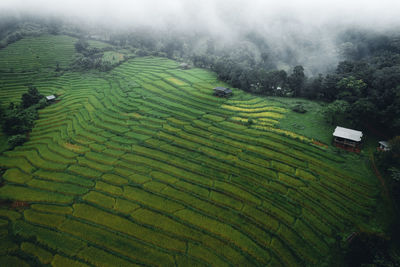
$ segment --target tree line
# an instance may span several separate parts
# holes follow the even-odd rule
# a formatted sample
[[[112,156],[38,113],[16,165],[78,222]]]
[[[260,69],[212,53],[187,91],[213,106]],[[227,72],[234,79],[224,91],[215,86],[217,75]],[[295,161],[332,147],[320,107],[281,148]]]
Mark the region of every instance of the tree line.
[[[21,102],[18,104],[14,104],[12,101],[9,105],[8,108],[4,108],[0,102],[0,112],[1,126],[3,131],[8,137],[8,141],[9,149],[12,149],[16,146],[23,144],[27,139],[27,135],[31,130],[34,125],[34,121],[38,118],[38,114],[37,110],[43,108],[48,105],[48,104],[44,96],[39,93],[36,87],[30,86],[27,92],[21,96]]]
[[[129,47],[136,51],[138,55],[150,55],[163,56],[191,63],[196,66],[210,69],[218,74],[218,78],[236,87],[248,92],[269,96],[300,97],[327,102],[326,117],[329,122],[363,130],[375,129],[390,137],[395,136],[400,130],[400,33],[378,33],[353,29],[345,31],[338,36],[337,45],[342,60],[327,73],[306,75],[310,72],[295,60],[290,60],[290,55],[295,51],[287,51],[288,55],[276,55],[263,38],[251,33],[244,37],[244,41],[238,44],[221,44],[214,38],[193,34],[186,34],[177,35],[161,33],[145,33],[141,31],[111,34],[110,42],[118,46]],[[279,57],[284,58],[292,67],[284,69],[279,68]]]

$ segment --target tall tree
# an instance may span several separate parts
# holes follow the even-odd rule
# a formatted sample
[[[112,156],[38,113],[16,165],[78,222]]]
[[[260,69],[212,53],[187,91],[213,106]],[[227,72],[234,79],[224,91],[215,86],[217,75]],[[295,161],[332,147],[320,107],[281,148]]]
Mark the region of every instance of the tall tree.
[[[22,103],[21,103],[23,108],[27,108],[35,104],[39,103],[39,101],[44,97],[38,91],[36,87],[30,86],[27,93],[24,93],[22,96]]]
[[[347,115],[350,108],[350,106],[348,102],[341,100],[337,100],[327,105],[324,111],[324,114],[328,122],[334,125],[338,124],[340,122],[345,122],[345,121],[348,117]]]
[[[293,96],[296,97],[301,95],[302,91],[304,86],[305,80],[304,68],[300,65],[296,66],[295,66],[292,73],[288,78],[289,87],[293,90]]]

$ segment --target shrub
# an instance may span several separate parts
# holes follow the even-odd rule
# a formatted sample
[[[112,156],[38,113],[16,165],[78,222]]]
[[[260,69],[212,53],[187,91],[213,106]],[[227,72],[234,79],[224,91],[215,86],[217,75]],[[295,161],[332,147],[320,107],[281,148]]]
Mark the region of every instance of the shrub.
[[[292,111],[299,113],[306,113],[307,111],[302,104],[298,104],[292,107]]]
[[[24,93],[22,96],[22,102],[21,104],[23,108],[27,108],[35,104],[39,103],[40,100],[43,99],[43,95],[39,94],[39,93],[36,87],[30,86],[27,93]]]
[[[254,124],[254,121],[252,119],[248,119],[246,125],[246,126],[250,126]]]
[[[22,134],[16,134],[18,135],[14,135],[8,138],[8,143],[10,151],[11,150],[15,148],[17,146],[21,145],[27,140],[26,135]]]

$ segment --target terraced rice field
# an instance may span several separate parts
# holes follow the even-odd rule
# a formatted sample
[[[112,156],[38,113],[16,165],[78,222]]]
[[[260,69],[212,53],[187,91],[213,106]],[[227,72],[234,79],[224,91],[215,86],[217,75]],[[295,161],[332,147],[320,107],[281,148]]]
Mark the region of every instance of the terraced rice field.
[[[49,82],[54,76],[54,72],[58,63],[60,68],[66,69],[74,60],[76,55],[74,45],[77,39],[69,36],[61,36],[45,35],[38,37],[27,37],[0,50],[0,102],[4,105],[11,101],[16,102],[20,100],[21,95],[27,91],[27,86],[34,83],[43,94],[57,93],[55,89],[58,85]]]
[[[177,62],[161,58],[144,57],[130,60],[108,73],[94,74],[68,73],[51,81],[64,87],[61,101],[42,110],[28,141],[24,145],[0,155],[0,166],[8,169],[3,177],[6,182],[0,189],[0,198],[23,202],[25,208],[0,208],[0,241],[3,251],[0,261],[23,266],[24,262],[57,266],[154,266],[230,266],[291,266],[320,265],[329,255],[337,236],[344,236],[359,224],[367,222],[375,209],[376,183],[368,174],[357,172],[345,172],[340,167],[344,159],[311,144],[308,138],[274,128],[288,110],[265,99],[234,90],[234,97],[228,100],[212,97],[212,88],[221,84],[214,74],[201,69],[179,70]]]

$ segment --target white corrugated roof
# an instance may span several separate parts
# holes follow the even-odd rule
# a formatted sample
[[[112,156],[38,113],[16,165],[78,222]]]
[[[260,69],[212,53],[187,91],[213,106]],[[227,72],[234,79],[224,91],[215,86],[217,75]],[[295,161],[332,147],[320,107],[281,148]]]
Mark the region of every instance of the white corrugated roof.
[[[45,97],[47,98],[45,99],[50,100],[54,100],[56,98],[55,95],[50,95]]]
[[[379,141],[379,144],[383,145],[385,147],[390,147],[390,144],[386,141]]]
[[[362,132],[338,126],[337,126],[332,136],[344,138],[350,140],[358,142],[361,141],[363,134]]]

